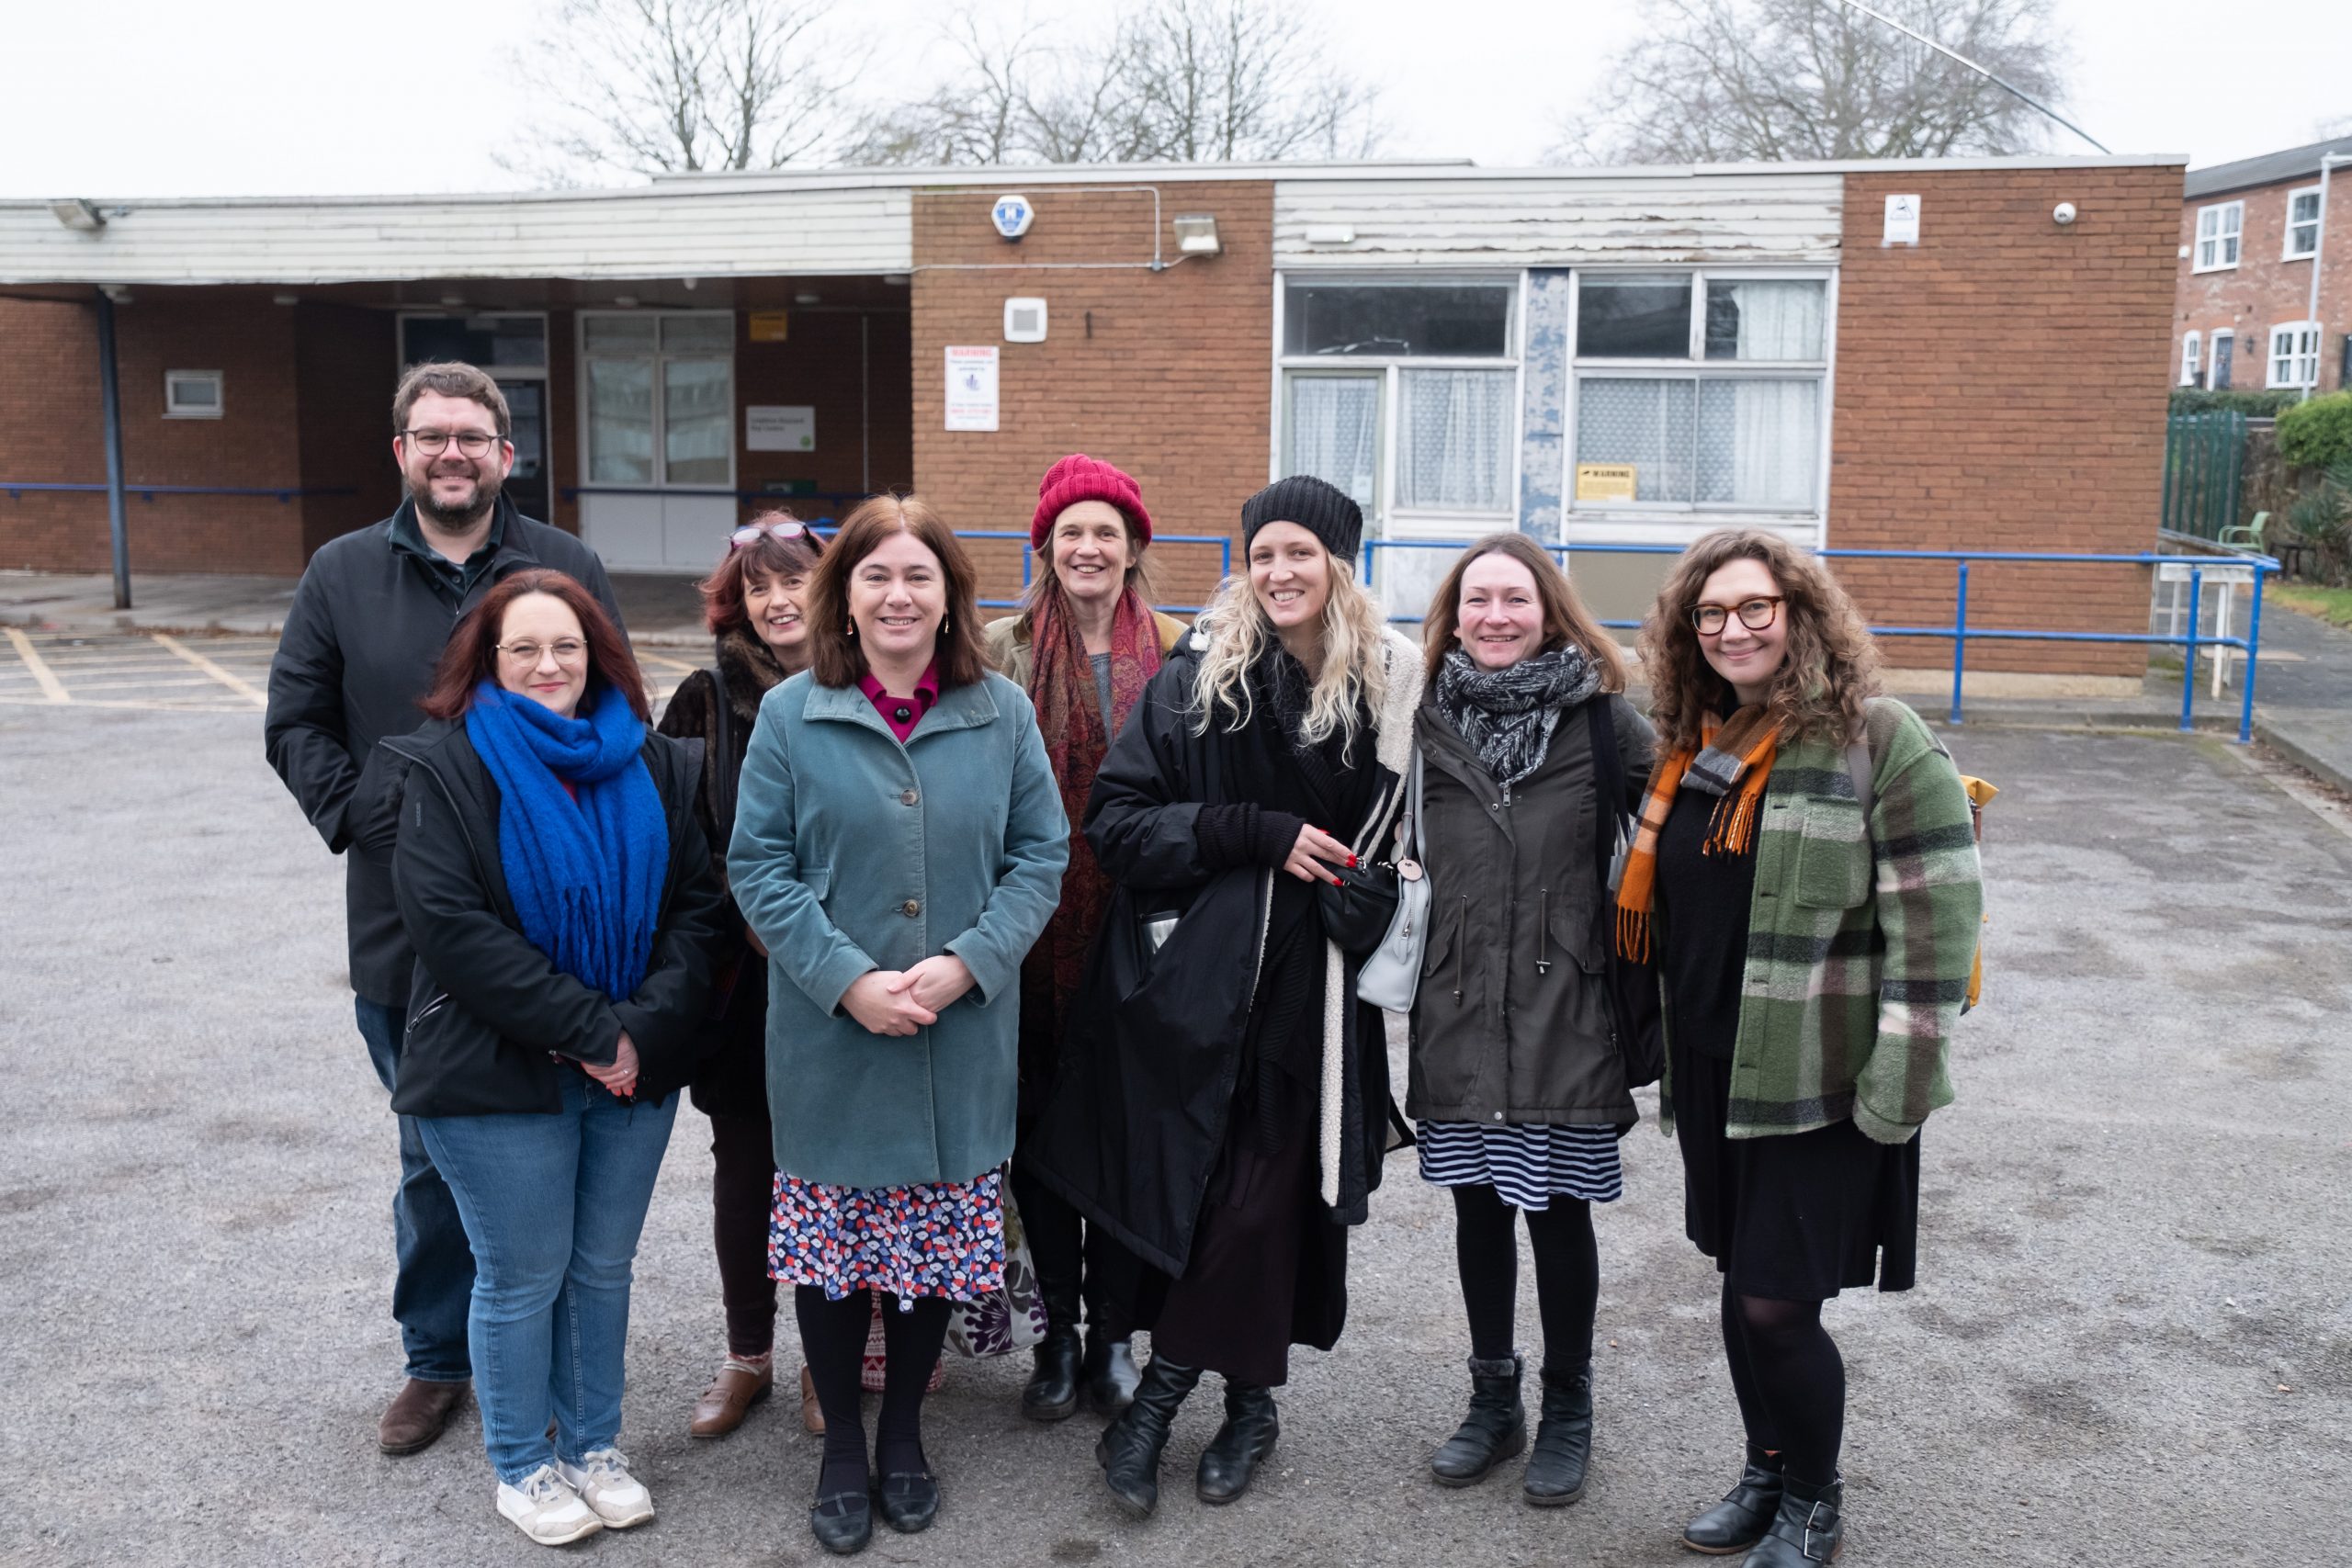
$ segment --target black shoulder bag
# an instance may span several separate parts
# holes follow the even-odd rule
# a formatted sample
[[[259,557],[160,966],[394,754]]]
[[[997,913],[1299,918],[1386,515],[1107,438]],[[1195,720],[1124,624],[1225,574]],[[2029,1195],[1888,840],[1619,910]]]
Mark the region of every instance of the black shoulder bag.
[[[1604,940],[1604,975],[1611,1018],[1624,1062],[1629,1089],[1659,1081],[1664,1065],[1663,1010],[1658,975],[1652,962],[1628,959],[1619,953],[1614,940]],[[1631,845],[1634,825],[1623,807],[1628,777],[1617,742],[1608,694],[1598,694],[1585,704],[1598,796],[1596,815],[1596,860],[1601,877],[1603,930],[1613,930],[1612,911],[1622,852]]]

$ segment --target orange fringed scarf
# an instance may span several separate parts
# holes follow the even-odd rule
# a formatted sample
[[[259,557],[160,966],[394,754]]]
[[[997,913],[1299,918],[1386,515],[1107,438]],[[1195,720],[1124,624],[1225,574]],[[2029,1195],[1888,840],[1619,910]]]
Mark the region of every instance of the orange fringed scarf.
[[[1658,839],[1683,784],[1718,796],[1703,847],[1704,853],[1747,854],[1752,847],[1763,795],[1780,739],[1780,728],[1762,705],[1743,706],[1727,721],[1709,715],[1702,719],[1701,750],[1670,753],[1657,767],[1618,887],[1616,948],[1623,956],[1637,962],[1648,961]]]

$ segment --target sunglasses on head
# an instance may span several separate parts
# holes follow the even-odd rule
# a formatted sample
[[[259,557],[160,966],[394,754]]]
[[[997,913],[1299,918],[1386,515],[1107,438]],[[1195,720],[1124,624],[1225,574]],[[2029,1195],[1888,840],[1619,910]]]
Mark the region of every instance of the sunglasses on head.
[[[807,525],[794,520],[782,520],[775,522],[749,524],[734,530],[729,536],[730,551],[750,547],[764,536],[780,540],[805,539],[813,552],[821,553],[825,545],[822,537]]]

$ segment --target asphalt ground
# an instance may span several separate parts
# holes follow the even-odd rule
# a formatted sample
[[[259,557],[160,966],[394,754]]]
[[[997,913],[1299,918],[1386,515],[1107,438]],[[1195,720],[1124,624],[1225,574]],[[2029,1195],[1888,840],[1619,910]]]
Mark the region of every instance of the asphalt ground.
[[[1961,1100],[1927,1128],[1919,1289],[1898,1297],[1850,1293],[1828,1310],[1849,1369],[1848,1564],[2328,1563],[2352,1518],[2352,1235],[2347,1235],[2352,840],[2210,739],[1978,729],[1953,739],[1965,765],[2005,787],[1987,818],[1993,921],[1986,1006],[1962,1022],[1954,1071]],[[389,1305],[394,1128],[351,1021],[336,867],[265,767],[251,700],[186,713],[7,696],[1,703],[0,1066],[15,1104],[0,1155],[0,1562],[50,1564],[537,1563],[548,1558],[497,1518],[471,1407],[435,1448],[396,1461],[375,1450],[373,1424],[401,1370]],[[1732,1481],[1740,1438],[1716,1333],[1716,1277],[1682,1238],[1676,1153],[1646,1122],[1627,1139],[1627,1200],[1602,1211],[1596,1472],[1579,1506],[1538,1512],[1519,1501],[1516,1465],[1466,1492],[1436,1489],[1424,1468],[1467,1393],[1448,1203],[1397,1156],[1354,1244],[1353,1314],[1335,1354],[1298,1353],[1278,1451],[1252,1494],[1223,1511],[1200,1506],[1186,1482],[1217,1416],[1210,1396],[1183,1411],[1158,1519],[1131,1525],[1109,1503],[1090,1458],[1095,1423],[1035,1426],[1015,1414],[1023,1361],[953,1362],[926,1427],[946,1506],[927,1536],[876,1540],[883,1563],[1688,1563],[1674,1532]],[[782,1393],[726,1441],[691,1441],[684,1419],[721,1349],[702,1122],[686,1111],[664,1168],[639,1258],[623,1440],[662,1510],[656,1524],[575,1549],[605,1564],[819,1562],[803,1521],[818,1453]],[[1539,1344],[1531,1271],[1522,1269],[1521,1340]]]

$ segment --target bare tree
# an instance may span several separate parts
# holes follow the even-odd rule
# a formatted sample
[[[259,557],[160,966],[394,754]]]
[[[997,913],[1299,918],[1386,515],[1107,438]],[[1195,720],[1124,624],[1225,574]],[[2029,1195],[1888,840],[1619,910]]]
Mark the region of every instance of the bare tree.
[[[1027,24],[989,34],[964,12],[950,22],[946,34],[959,59],[952,80],[928,99],[870,118],[849,153],[857,161],[919,164],[1240,160],[1367,155],[1377,147],[1382,131],[1375,90],[1329,67],[1314,51],[1314,13],[1241,0],[1150,0],[1094,35],[1050,46]]]
[[[546,41],[518,61],[518,72],[543,118],[534,141],[500,160],[511,170],[556,184],[617,173],[639,175],[778,167],[807,158],[835,139],[837,105],[857,64],[856,51],[830,28],[831,0],[553,0],[542,34]]]
[[[1555,159],[1617,163],[1680,163],[1922,157],[2018,152],[2046,145],[2048,120],[2020,100],[1972,70],[1833,0],[1655,0],[1660,27],[1611,61],[1600,102],[1566,122]],[[1874,7],[1986,67],[2039,99],[2055,101],[2062,90],[2063,54],[2051,25],[2048,0],[1879,0]]]

